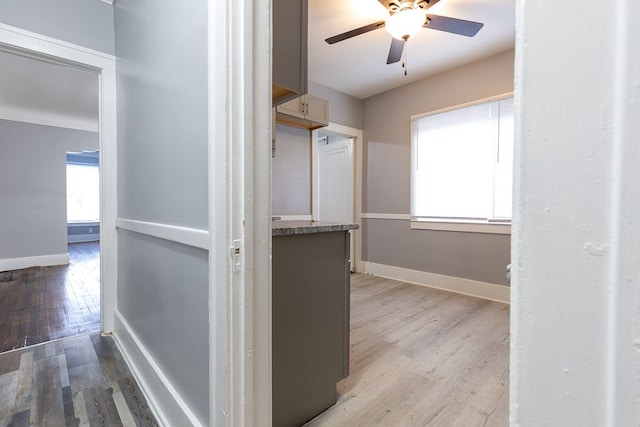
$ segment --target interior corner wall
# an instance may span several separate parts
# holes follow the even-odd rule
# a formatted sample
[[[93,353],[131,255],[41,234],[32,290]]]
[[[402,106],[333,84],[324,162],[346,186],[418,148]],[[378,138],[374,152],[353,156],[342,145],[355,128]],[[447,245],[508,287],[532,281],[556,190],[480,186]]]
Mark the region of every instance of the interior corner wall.
[[[0,259],[24,258],[63,254],[67,254],[66,175],[66,151],[98,150],[99,133],[31,124],[4,120],[0,121]]]
[[[115,4],[115,27],[117,66],[118,151],[118,278],[115,338],[144,388],[150,402],[166,425],[209,424],[209,255],[207,250],[192,242],[191,235],[201,236],[209,231],[208,151],[208,53],[207,2],[178,2],[166,0],[118,0]],[[145,225],[141,229],[130,224]]]
[[[315,82],[309,80],[308,89],[309,93],[325,99],[329,101],[329,121],[335,123],[350,127],[357,129],[362,129],[362,101],[359,99]]]
[[[277,124],[276,129],[276,153],[272,160],[272,213],[277,216],[292,215],[311,215],[311,134],[310,130]]]
[[[410,215],[410,176],[411,116],[461,104],[513,91],[514,71],[514,51],[510,50],[483,60],[457,68],[368,98],[363,101],[364,154],[363,165],[363,209],[365,213]],[[420,230],[412,230],[408,219],[364,219],[363,224],[363,261],[506,286],[506,267],[510,262],[510,235]]]
[[[276,154],[272,161],[272,213],[277,216],[289,215],[302,216],[311,216],[312,203],[311,182],[311,131],[286,125],[276,124]],[[329,101],[329,118],[330,122],[362,130],[362,101],[336,90],[309,81],[309,93],[325,99]]]
[[[67,0],[49,0],[45,1],[37,0],[0,0],[0,22],[12,26],[74,44],[110,54],[114,54],[114,19],[113,7],[106,3],[96,0],[89,1]]]

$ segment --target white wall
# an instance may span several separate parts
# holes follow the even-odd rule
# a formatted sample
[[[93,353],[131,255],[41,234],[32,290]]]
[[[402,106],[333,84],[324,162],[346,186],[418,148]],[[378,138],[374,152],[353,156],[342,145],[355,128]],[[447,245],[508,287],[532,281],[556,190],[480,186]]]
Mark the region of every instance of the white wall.
[[[516,72],[516,196],[514,213],[511,381],[511,425],[524,426],[640,426],[640,340],[640,226],[637,220],[640,216],[640,179],[638,135],[640,131],[640,31],[636,21],[640,13],[640,4],[633,0],[614,0],[605,4],[572,0],[550,4],[519,0]]]
[[[97,133],[10,121],[0,120],[0,259],[28,258],[63,254],[67,254],[66,175],[66,151],[98,150],[99,138]]]

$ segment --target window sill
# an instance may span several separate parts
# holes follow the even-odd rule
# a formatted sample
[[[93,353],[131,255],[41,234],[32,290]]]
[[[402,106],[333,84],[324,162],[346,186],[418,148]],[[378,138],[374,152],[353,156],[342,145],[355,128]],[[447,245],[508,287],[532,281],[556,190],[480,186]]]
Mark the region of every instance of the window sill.
[[[505,223],[469,222],[417,221],[411,221],[410,224],[411,229],[433,230],[442,231],[467,232],[472,233],[503,234],[511,235],[511,223]]]

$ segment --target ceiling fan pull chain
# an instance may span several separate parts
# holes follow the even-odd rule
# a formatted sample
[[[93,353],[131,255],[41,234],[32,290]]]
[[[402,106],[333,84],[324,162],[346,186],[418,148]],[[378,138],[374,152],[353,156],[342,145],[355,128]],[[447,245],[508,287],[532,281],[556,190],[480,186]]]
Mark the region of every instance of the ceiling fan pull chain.
[[[403,52],[404,60],[403,58],[402,66],[404,70],[404,76],[407,76],[407,69],[406,65],[407,59],[408,43],[405,43],[405,48]]]

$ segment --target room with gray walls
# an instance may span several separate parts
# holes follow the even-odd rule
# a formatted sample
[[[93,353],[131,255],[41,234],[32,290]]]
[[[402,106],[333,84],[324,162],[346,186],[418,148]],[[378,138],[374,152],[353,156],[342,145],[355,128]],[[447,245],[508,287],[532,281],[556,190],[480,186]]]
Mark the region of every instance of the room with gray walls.
[[[473,63],[361,100],[314,82],[309,82],[309,92],[329,100],[329,121],[364,130],[363,161],[363,213],[403,215],[408,217],[410,206],[410,116],[449,107],[513,91],[513,73],[514,51],[510,50],[478,62]],[[411,229],[409,219],[363,219],[363,261],[379,264],[500,285],[507,285],[506,267],[510,262],[510,235]],[[307,178],[300,175],[310,162],[310,131],[278,125],[276,135],[276,157],[273,161],[273,214],[301,214],[311,196],[307,191]],[[293,201],[297,202],[295,208],[287,209]]]
[[[8,259],[67,254],[67,206],[66,183],[66,151],[93,151],[98,149],[99,141],[99,133],[4,120],[0,120],[0,187],[0,259]]]
[[[118,220],[143,222],[152,230],[179,227],[195,230],[208,230],[208,186],[207,9],[206,1],[193,3],[143,0],[118,0],[115,5],[115,48],[118,59],[117,77],[118,149]],[[163,383],[157,376],[162,373],[186,406],[203,425],[209,425],[209,273],[208,252],[203,249],[120,227],[118,233],[118,309],[115,334],[134,354],[142,345],[160,372],[145,366],[145,380],[158,385],[156,392]]]
[[[410,176],[411,116],[507,93],[513,92],[514,50],[473,63],[371,97],[363,101],[364,154],[363,209],[366,213],[408,215],[410,211]],[[506,285],[506,267],[510,262],[510,235],[410,229],[409,219],[363,219],[363,257],[364,261],[500,285]]]
[[[272,160],[272,211],[274,215],[311,215],[311,131],[286,125],[276,124],[276,149],[275,156]],[[329,121],[338,124],[358,129],[362,129],[362,101],[356,98],[309,80],[309,93],[329,101]]]
[[[2,167],[0,174],[13,170],[19,172],[10,179],[2,179],[0,197],[6,198],[0,207],[1,229],[0,259],[58,254],[67,254],[65,151],[98,150],[99,138],[97,133],[52,126],[37,125],[12,121],[1,121],[2,152],[0,163],[7,163],[8,167]],[[74,0],[54,0],[43,2],[36,0],[13,1],[9,0],[0,0],[0,23],[110,54],[114,53],[113,7],[103,2],[86,2]],[[55,105],[44,105],[43,111],[24,112],[25,116],[38,116],[49,110],[55,110]],[[29,216],[19,219],[24,226],[16,226],[15,221],[23,207],[29,210]],[[15,200],[16,196],[26,204],[5,203],[7,199]],[[30,195],[26,191],[17,196],[16,190],[30,186]],[[32,174],[19,181],[16,176],[23,177],[28,171]],[[69,121],[69,117],[60,117],[53,120]],[[16,144],[24,138],[24,145]],[[27,149],[34,150],[30,155]]]

